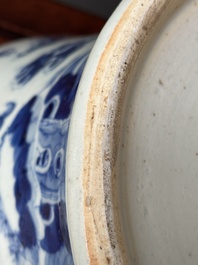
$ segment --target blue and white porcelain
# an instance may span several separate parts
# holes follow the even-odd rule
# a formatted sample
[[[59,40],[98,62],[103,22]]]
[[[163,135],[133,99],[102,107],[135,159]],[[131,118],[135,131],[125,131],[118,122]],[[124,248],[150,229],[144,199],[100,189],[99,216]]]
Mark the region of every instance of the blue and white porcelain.
[[[22,41],[0,47],[0,264],[11,265],[74,265],[73,261],[67,224],[65,191],[66,149],[71,112],[79,81],[88,56],[95,40],[95,36],[80,38],[41,38]]]
[[[198,146],[197,142],[198,118],[198,2],[194,0],[150,0],[146,1],[132,0],[123,0],[109,20],[95,42],[95,37],[71,38],[48,38],[32,39],[0,47],[0,265],[178,265],[198,265],[198,229]]]

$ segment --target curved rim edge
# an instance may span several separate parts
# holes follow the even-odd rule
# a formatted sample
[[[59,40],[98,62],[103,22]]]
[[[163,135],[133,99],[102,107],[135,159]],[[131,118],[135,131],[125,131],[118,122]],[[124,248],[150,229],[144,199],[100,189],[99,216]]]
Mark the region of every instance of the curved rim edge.
[[[154,0],[150,1],[124,0],[118,7],[107,23],[98,38],[86,65],[78,90],[73,109],[69,133],[67,152],[67,177],[66,181],[67,201],[68,223],[74,260],[76,265],[106,265],[111,264],[124,265],[131,264],[127,259],[121,228],[119,212],[119,203],[117,193],[117,181],[116,168],[120,127],[122,114],[122,109],[125,97],[129,75],[135,75],[135,70],[142,55],[152,37],[163,22],[184,0]]]

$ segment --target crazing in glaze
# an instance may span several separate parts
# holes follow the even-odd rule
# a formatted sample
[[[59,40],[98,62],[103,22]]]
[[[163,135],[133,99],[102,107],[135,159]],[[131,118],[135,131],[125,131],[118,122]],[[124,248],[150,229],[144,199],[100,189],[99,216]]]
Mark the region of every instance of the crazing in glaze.
[[[73,263],[66,217],[65,186],[65,156],[69,124],[71,111],[77,88],[87,57],[93,45],[95,37],[76,39],[41,39],[0,47],[0,76],[3,81],[0,88],[0,177],[0,264],[19,265],[27,264],[34,265],[72,265]]]

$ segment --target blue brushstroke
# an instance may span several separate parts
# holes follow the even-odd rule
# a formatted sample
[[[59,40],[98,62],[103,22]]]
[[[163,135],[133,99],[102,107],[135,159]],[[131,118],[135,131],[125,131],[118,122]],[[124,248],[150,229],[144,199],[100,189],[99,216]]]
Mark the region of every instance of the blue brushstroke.
[[[17,51],[15,49],[11,48],[7,49],[4,50],[3,48],[2,52],[0,49],[0,57],[4,57],[9,56],[15,53]]]
[[[52,70],[60,65],[65,59],[69,55],[77,50],[81,47],[86,43],[84,40],[80,41],[74,45],[63,45],[60,47],[56,48],[49,52],[39,57],[35,60],[20,70],[16,77],[16,80],[18,84],[23,86],[29,82],[36,74],[42,70],[47,67],[48,71]]]
[[[78,75],[73,75],[69,73],[64,76],[61,77],[58,81],[51,89],[45,100],[46,103],[51,100],[51,98],[57,94],[58,94],[61,99],[60,105],[57,112],[55,116],[56,119],[63,119],[63,117],[67,118],[69,115],[70,114],[73,103],[73,99],[76,93],[79,80],[78,77]]]
[[[3,125],[6,118],[11,114],[14,109],[16,104],[13,102],[8,102],[6,105],[6,109],[0,116],[0,130]]]
[[[60,250],[60,249],[63,245],[62,230],[61,232],[60,227],[59,212],[58,205],[56,205],[53,207],[54,215],[55,217],[53,221],[50,225],[46,226],[45,231],[45,238],[41,241],[41,245],[44,250],[49,253],[54,254],[58,251]]]
[[[16,207],[20,215],[19,226],[20,227],[19,238],[20,241],[23,246],[31,248],[31,247],[36,245],[37,241],[36,237],[36,233],[33,221],[32,220],[27,205],[31,197],[31,187],[27,175],[27,159],[28,155],[29,145],[26,141],[26,136],[32,113],[31,112],[31,108],[34,104],[37,98],[35,97],[29,101],[21,110],[16,117],[13,123],[8,130],[8,134],[13,134],[12,138],[11,143],[15,150],[14,155],[15,162],[14,171],[14,176],[16,177],[15,188]]]
[[[14,134],[13,138],[11,144],[12,142],[13,147],[16,146],[22,146],[25,142],[25,137],[27,133],[28,127],[32,113],[31,112],[31,108],[34,104],[37,98],[35,95],[22,109],[21,109],[15,118],[15,119],[11,125],[8,130],[8,133],[13,134]]]
[[[23,51],[18,53],[17,54],[17,58],[21,58],[31,54],[32,53],[41,49],[45,47],[47,47],[47,49],[50,45],[54,45],[57,41],[58,42],[62,39],[64,38],[62,37],[52,37],[50,38],[45,38],[38,40],[32,39],[32,41],[30,47],[29,47]]]
[[[82,73],[89,51],[84,52],[74,57],[73,61],[59,69],[55,74],[53,70],[60,66],[70,55],[75,53],[89,42],[93,43],[93,38],[86,38],[70,43],[66,42],[63,46],[62,38],[59,46],[43,54],[31,62],[21,68],[16,75],[15,79],[20,87],[25,86],[43,70],[43,75],[52,72],[53,76],[48,79],[45,86],[40,88],[40,92],[36,96],[32,96],[27,103],[21,104],[19,109],[1,140],[0,152],[6,140],[9,141],[14,153],[13,177],[15,182],[14,187],[13,194],[19,219],[19,231],[13,231],[4,212],[4,206],[0,196],[0,231],[7,239],[9,243],[9,250],[15,265],[24,265],[24,260],[33,265],[39,265],[39,253],[42,251],[45,255],[45,265],[74,265],[73,261],[67,223],[65,195],[65,170],[66,149],[70,117],[74,100]],[[41,39],[32,46],[26,46],[22,52],[15,51],[15,56],[19,59],[28,55],[32,52],[56,42],[58,40]],[[8,102],[3,112],[0,116],[0,128],[3,127],[7,118],[18,106],[17,102]],[[40,194],[40,200],[33,209],[35,192]],[[38,219],[41,226],[38,230]],[[8,56],[14,56],[11,53],[7,53]],[[42,229],[42,236],[39,234]]]

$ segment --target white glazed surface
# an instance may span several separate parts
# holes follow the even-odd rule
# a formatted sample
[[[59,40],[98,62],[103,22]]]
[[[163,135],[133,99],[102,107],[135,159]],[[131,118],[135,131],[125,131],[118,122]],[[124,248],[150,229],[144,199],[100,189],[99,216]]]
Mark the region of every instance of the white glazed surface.
[[[104,115],[106,119],[112,104],[112,114],[115,106],[116,93],[127,85],[127,77],[123,74],[124,70],[127,76],[127,64],[130,64],[132,77],[126,98],[126,106],[123,116],[123,123],[120,148],[119,171],[116,172],[119,182],[120,207],[121,211],[122,235],[127,246],[122,254],[127,250],[130,264],[149,265],[197,264],[196,253],[196,233],[193,233],[197,218],[195,213],[196,205],[196,172],[197,150],[191,151],[187,148],[196,147],[196,93],[197,31],[197,1],[188,1],[174,14],[172,19],[168,20],[169,15],[177,5],[181,5],[183,1],[127,1],[122,2],[105,27],[98,39],[87,64],[79,89],[72,116],[69,139],[67,164],[68,184],[67,194],[68,204],[68,218],[76,264],[127,264],[123,259],[115,259],[114,249],[107,247],[107,253],[102,253],[102,248],[98,247],[107,231],[110,238],[107,245],[112,243],[114,239],[107,229],[108,223],[102,223],[105,219],[103,208],[107,207],[103,192],[105,175],[100,183],[98,194],[93,194],[95,182],[91,179],[99,178],[103,168],[105,159],[97,141],[101,141],[106,146],[115,145],[119,142],[111,144],[94,130],[100,130],[103,125],[114,125],[99,116],[93,116],[94,123],[92,138],[93,143],[91,153],[87,152],[85,140],[90,137],[85,134],[90,124],[89,116],[95,105],[99,109],[99,103],[104,104],[100,99],[102,87],[107,91],[109,108]],[[142,50],[146,47],[147,35],[152,36],[156,35],[160,26],[165,20],[167,21],[147,51],[147,55],[140,61]],[[94,160],[96,157],[101,165],[92,169],[87,173],[83,164],[86,160],[85,154],[90,156]],[[113,208],[106,212],[106,218],[113,219]],[[105,76],[108,66],[116,70]],[[85,197],[86,187],[90,188],[91,196]],[[109,64],[104,60],[104,66],[101,62],[105,56],[111,60]],[[123,36],[123,40],[116,39],[116,35]],[[106,261],[101,258],[104,254],[108,255]],[[90,177],[85,183],[86,175],[91,173]],[[104,224],[103,231],[96,229]],[[118,58],[113,66],[113,56]],[[117,34],[120,27],[124,34]],[[138,73],[134,80],[134,68]],[[187,86],[194,92],[188,93]],[[93,249],[92,246],[97,246],[98,250]],[[153,27],[156,34],[152,35]],[[139,70],[135,68],[139,63]],[[160,20],[160,15],[165,16]],[[96,78],[101,78],[99,83]],[[194,201],[193,207],[190,200]],[[159,27],[155,27],[159,21]],[[97,128],[97,120],[100,124]],[[191,165],[191,158],[194,164]],[[98,70],[99,74],[95,75]]]
[[[134,264],[145,265],[194,265],[198,263],[197,249],[198,245],[198,162],[198,106],[197,102],[198,94],[198,1],[187,1],[168,22],[160,32],[148,51],[139,69],[135,80],[130,82],[123,120],[122,139],[120,157],[120,193],[122,209],[122,219],[129,256],[133,248],[135,259]]]
[[[68,221],[71,238],[71,243],[74,255],[74,260],[76,265],[84,265],[90,264],[90,258],[87,251],[86,238],[84,223],[84,213],[83,209],[84,205],[83,194],[83,185],[81,176],[84,146],[84,129],[87,109],[87,105],[89,98],[90,88],[93,81],[94,75],[99,63],[101,57],[116,25],[127,8],[131,1],[129,0],[123,0],[113,14],[98,37],[95,45],[89,57],[84,70],[79,86],[73,109],[68,138],[67,155],[67,181],[66,185],[67,193],[68,217]],[[78,157],[78,162],[75,161]]]

